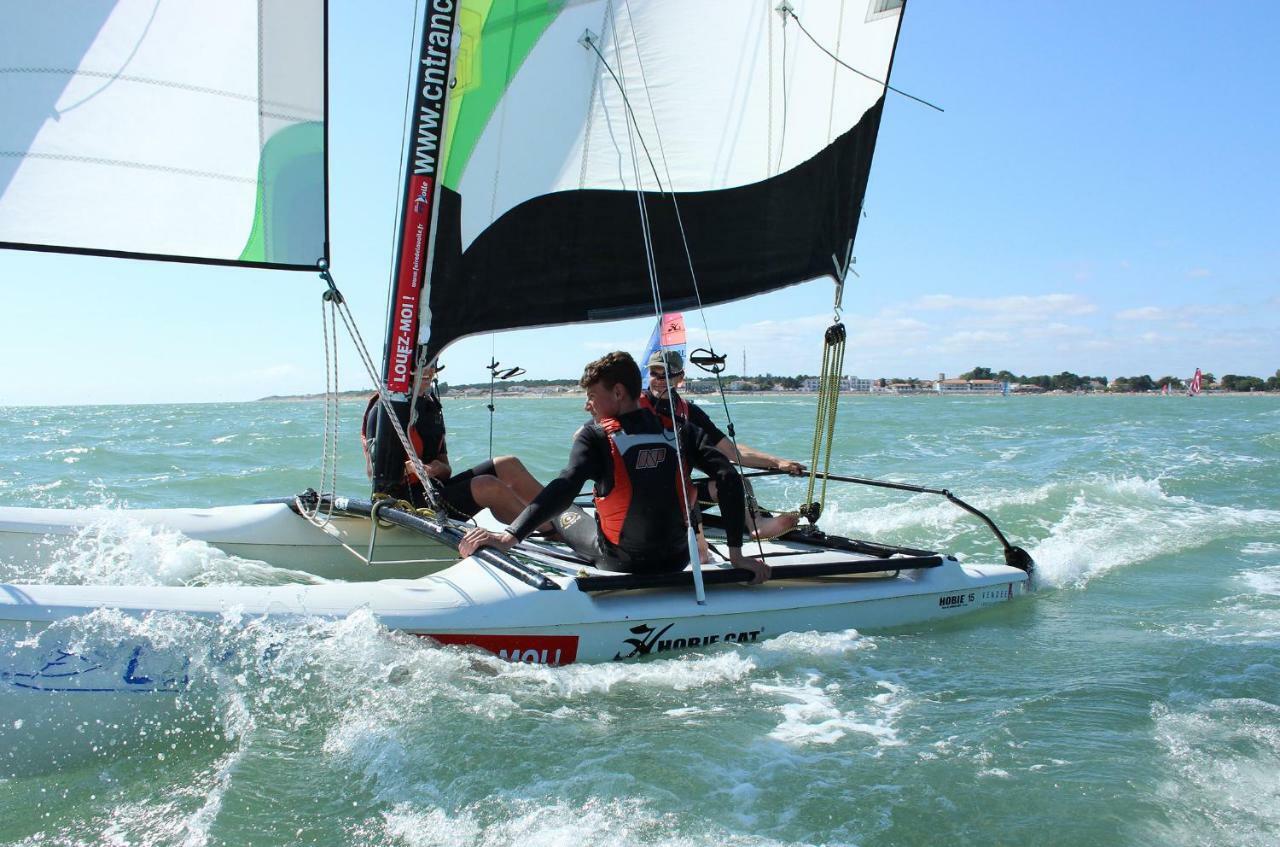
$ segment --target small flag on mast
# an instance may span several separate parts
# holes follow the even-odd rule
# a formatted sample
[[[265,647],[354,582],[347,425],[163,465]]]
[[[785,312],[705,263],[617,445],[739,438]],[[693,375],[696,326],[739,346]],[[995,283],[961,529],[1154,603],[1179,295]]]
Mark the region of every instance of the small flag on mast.
[[[664,350],[676,350],[684,358],[686,343],[686,332],[682,312],[664,313],[655,326],[642,357],[639,361],[641,367],[643,388],[648,389],[649,381],[647,364],[650,357],[660,347]]]

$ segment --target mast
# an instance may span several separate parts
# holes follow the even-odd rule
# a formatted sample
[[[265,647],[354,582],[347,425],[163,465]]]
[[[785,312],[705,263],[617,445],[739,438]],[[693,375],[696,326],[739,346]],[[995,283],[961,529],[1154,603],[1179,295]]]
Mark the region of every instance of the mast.
[[[384,349],[383,381],[399,421],[406,429],[409,421],[417,336],[424,291],[428,291],[437,225],[447,107],[455,46],[453,37],[459,0],[429,0],[422,24],[413,108],[414,139],[406,146],[405,179],[396,242],[399,246]],[[386,410],[379,403],[372,461],[374,492],[383,492],[402,481],[404,450],[386,418]]]

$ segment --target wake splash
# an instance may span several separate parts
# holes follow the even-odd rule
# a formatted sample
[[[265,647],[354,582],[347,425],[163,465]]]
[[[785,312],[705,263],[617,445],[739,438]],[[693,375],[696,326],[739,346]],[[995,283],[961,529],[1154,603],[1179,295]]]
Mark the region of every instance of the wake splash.
[[[144,647],[139,671],[168,680],[159,693],[96,701],[79,713],[75,697],[45,698],[20,715],[0,680],[0,749],[22,751],[0,774],[20,787],[41,785],[40,768],[60,770],[60,783],[86,786],[77,823],[62,833],[73,840],[145,843],[234,843],[255,834],[286,842],[294,832],[238,832],[236,818],[223,813],[229,797],[270,793],[288,783],[305,796],[342,798],[330,812],[345,844],[775,844],[768,828],[787,828],[787,808],[769,803],[772,781],[818,761],[836,767],[850,755],[894,746],[912,698],[907,682],[869,667],[878,642],[854,632],[794,634],[758,644],[635,663],[555,668],[507,663],[483,652],[447,647],[383,628],[367,611],[339,620],[244,618],[231,611],[209,620],[168,613],[133,619],[113,611],[100,611],[14,639],[0,632],[0,653],[58,650],[91,660],[121,659]],[[708,799],[735,812],[718,822],[698,811]],[[761,798],[761,809],[743,814],[744,798]],[[37,815],[28,834],[40,832]]]
[[[1090,579],[1113,570],[1235,538],[1243,533],[1280,530],[1280,510],[1209,505],[1184,496],[1167,494],[1160,478],[1096,476],[1084,479],[1048,483],[1024,490],[977,493],[964,499],[989,515],[1014,544],[1026,548],[1036,561],[1042,586],[1083,587]],[[981,522],[937,496],[918,495],[857,509],[849,500],[829,502],[822,525],[833,533],[958,553],[963,562],[1003,562],[1000,547]]]
[[[178,531],[140,521],[125,510],[95,510],[95,519],[69,535],[42,535],[31,549],[7,556],[8,561],[0,562],[0,580],[7,582],[84,585],[275,585],[291,583],[319,583],[325,580],[304,572],[281,568],[228,554],[202,541],[191,539]]]

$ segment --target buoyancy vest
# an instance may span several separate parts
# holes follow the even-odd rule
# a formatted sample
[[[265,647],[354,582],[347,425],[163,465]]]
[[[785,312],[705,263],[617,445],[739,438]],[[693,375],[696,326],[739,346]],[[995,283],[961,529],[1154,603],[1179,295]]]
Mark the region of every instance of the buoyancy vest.
[[[362,447],[366,461],[366,471],[369,479],[373,480],[372,453],[376,427],[375,419],[379,396],[375,394],[369,400],[362,420],[361,431]],[[419,429],[419,425],[408,427],[407,434],[416,453],[424,462],[428,462],[439,456],[443,449],[445,438],[442,414],[437,425],[432,427],[439,430],[439,438],[432,453],[428,456],[423,435]],[[412,482],[419,481],[411,465],[406,464],[406,480]],[[417,421],[422,421],[421,414]]]
[[[667,398],[654,399],[648,392],[642,392],[639,401],[640,406],[653,412],[659,417],[666,429],[675,430],[675,423],[671,417],[671,404]],[[681,423],[689,420],[689,404],[684,398],[677,394],[675,398],[675,409],[676,417]]]
[[[604,418],[598,422],[608,437],[613,469],[613,485],[603,496],[597,484],[594,500],[600,532],[608,542],[626,553],[632,553],[678,547],[682,542],[687,524],[685,508],[680,498],[689,499],[693,487],[679,473],[680,463],[677,457],[678,441],[675,433],[665,428],[662,432],[627,434],[616,419]]]

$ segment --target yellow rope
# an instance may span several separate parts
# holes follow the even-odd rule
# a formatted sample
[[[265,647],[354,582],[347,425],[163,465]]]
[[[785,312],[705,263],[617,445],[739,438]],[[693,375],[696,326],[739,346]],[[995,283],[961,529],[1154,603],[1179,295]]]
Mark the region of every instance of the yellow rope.
[[[817,408],[813,441],[810,458],[810,469],[805,504],[801,509],[801,514],[815,524],[825,505],[827,478],[829,474],[846,340],[845,326],[838,321],[825,332],[821,371],[819,377]],[[820,460],[822,464],[822,484],[818,500],[814,501],[814,496]]]

